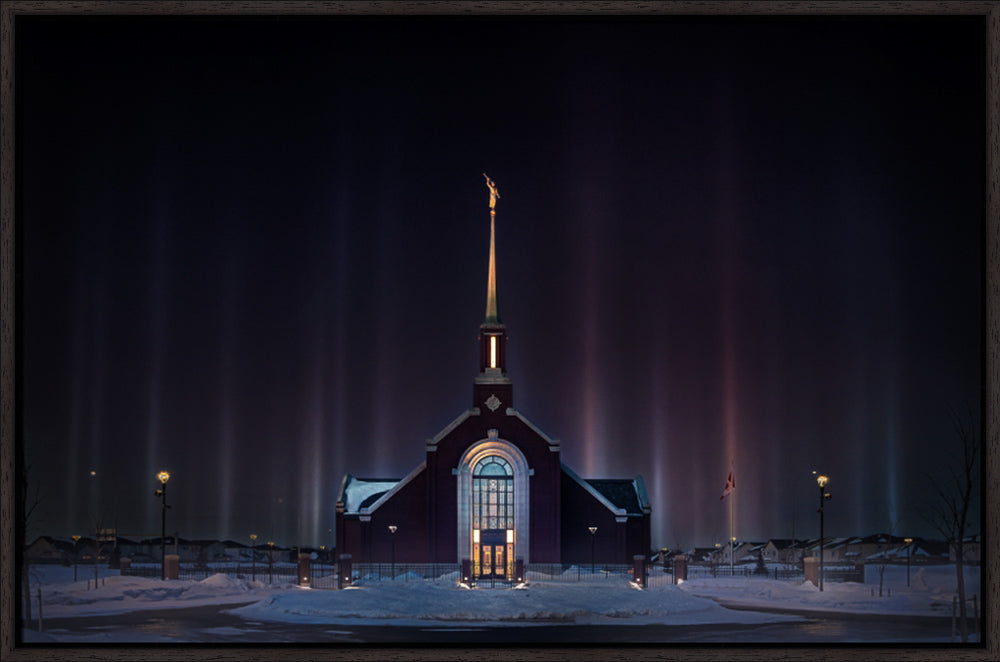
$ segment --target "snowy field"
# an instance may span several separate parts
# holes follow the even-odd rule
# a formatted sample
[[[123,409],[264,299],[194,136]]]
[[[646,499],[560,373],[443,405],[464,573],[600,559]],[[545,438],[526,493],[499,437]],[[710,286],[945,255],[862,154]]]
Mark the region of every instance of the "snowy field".
[[[37,588],[42,590],[43,619],[100,616],[114,624],[116,616],[136,611],[233,604],[232,613],[247,621],[295,624],[423,626],[430,624],[540,626],[555,624],[654,625],[766,624],[798,621],[810,612],[879,615],[950,616],[955,583],[953,566],[935,566],[912,570],[911,587],[906,586],[906,566],[886,568],[882,597],[878,596],[878,574],[868,573],[874,584],[826,582],[823,593],[809,583],[748,577],[692,579],[679,586],[670,585],[642,590],[623,582],[619,585],[536,582],[511,589],[468,589],[454,581],[387,583],[336,590],[313,590],[292,585],[269,585],[217,574],[200,581],[124,577],[103,568],[101,586],[90,588],[83,574],[73,583],[73,568],[41,567],[32,588],[32,616],[37,616]],[[40,633],[25,629],[25,642],[97,642],[105,639],[86,639],[50,630]],[[979,568],[966,568],[969,596],[979,593]]]
[[[956,592],[955,568],[949,564],[916,568],[911,568],[910,583],[907,587],[906,566],[886,566],[882,581],[882,595],[879,597],[879,578],[876,566],[867,566],[866,584],[843,582],[824,582],[823,592],[810,583],[750,578],[703,578],[689,580],[682,585],[682,590],[691,595],[714,598],[723,604],[743,608],[777,609],[802,612],[926,616],[951,616],[953,599]],[[980,570],[978,566],[965,568],[966,595],[970,600],[975,594],[981,607]]]

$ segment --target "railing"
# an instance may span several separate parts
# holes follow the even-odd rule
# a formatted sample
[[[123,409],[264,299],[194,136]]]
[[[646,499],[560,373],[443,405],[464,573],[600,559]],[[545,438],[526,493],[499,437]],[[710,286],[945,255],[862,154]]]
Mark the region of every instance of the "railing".
[[[235,578],[251,580],[258,582],[270,584],[278,582],[282,583],[295,582],[298,574],[297,566],[285,564],[275,564],[269,567],[266,563],[262,564],[213,564],[209,565],[203,564],[180,564],[178,571],[178,579],[191,580],[202,580],[216,574],[224,574]],[[162,572],[160,564],[134,564],[121,570],[121,575],[152,578],[160,578]]]
[[[525,566],[525,580],[530,581],[561,582],[614,582],[631,581],[633,572],[633,566],[629,564],[596,564],[592,566],[590,564],[530,563]]]
[[[454,582],[460,579],[460,565],[455,563],[362,563],[352,565],[350,584],[362,585],[421,582],[425,581]],[[533,563],[525,565],[525,581],[533,582],[622,584],[633,581],[634,567],[630,564],[596,564],[592,567],[588,564]],[[298,566],[293,564],[260,564],[236,563],[180,564],[178,579],[201,580],[218,573],[266,584],[298,582]],[[687,579],[737,577],[800,581],[804,579],[803,570],[794,567],[773,568],[764,574],[758,572],[756,565],[740,565],[732,568],[727,564],[713,565],[687,565]],[[314,588],[339,588],[342,584],[338,579],[340,565],[315,562],[310,567],[310,585]],[[674,583],[673,567],[647,563],[645,571],[645,585],[650,588]],[[864,583],[864,569],[824,567],[824,581]],[[161,577],[160,563],[142,563],[122,569],[121,575],[155,578]],[[497,578],[475,581],[477,585],[503,586],[513,584],[509,579]]]
[[[458,581],[460,574],[460,566],[456,563],[361,563],[352,565],[352,583],[357,584],[388,583],[404,583],[422,581]],[[336,572],[333,577],[336,584]]]
[[[846,582],[865,583],[865,573],[863,567],[859,569],[847,568],[824,568],[823,573],[823,577],[824,581],[839,582]]]
[[[690,579],[712,577],[748,577],[753,575],[753,567],[742,565],[731,566],[727,564],[721,564],[708,566],[690,565],[687,566],[687,577]]]
[[[688,565],[687,570],[688,579],[714,577],[756,577],[792,581],[802,581],[805,577],[802,569],[794,566],[788,566],[783,568],[775,567],[764,573],[758,571],[757,566],[748,564],[731,567],[725,563],[718,565]],[[864,583],[864,568],[824,567],[823,572],[824,581],[837,582],[851,582]]]
[[[645,573],[646,583],[646,587],[650,588],[654,588],[662,586],[671,585],[674,583],[673,567],[665,567],[661,564],[647,564]]]

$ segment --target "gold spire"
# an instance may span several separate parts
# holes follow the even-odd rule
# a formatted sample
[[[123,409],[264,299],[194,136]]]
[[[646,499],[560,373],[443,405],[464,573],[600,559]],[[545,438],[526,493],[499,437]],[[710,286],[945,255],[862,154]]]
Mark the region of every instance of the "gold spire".
[[[495,208],[496,200],[500,197],[495,184],[487,175],[483,173],[490,191],[490,206],[491,226],[489,260],[488,285],[485,324],[501,324],[496,293],[495,254]]]

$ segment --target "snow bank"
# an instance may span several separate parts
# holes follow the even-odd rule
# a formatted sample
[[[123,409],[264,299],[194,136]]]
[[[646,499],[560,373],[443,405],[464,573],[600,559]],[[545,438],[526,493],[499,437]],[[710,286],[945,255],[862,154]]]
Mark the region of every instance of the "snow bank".
[[[413,583],[400,585],[359,586],[339,591],[305,591],[281,593],[259,603],[231,611],[247,619],[302,623],[353,624],[371,623],[383,624],[391,620],[393,625],[427,625],[430,621],[464,625],[482,623],[519,625],[563,623],[616,624],[652,624],[757,623],[797,620],[790,616],[728,610],[710,600],[686,594],[673,585],[641,592],[627,585],[618,586],[556,583],[523,585],[513,589],[468,589],[454,584]]]
[[[929,566],[911,570],[910,587],[906,586],[906,566],[888,566],[882,578],[882,595],[879,596],[878,575],[872,578],[869,571],[868,583],[825,582],[823,592],[809,582],[793,582],[749,577],[692,579],[683,583],[680,589],[691,595],[716,599],[725,605],[743,608],[780,609],[788,611],[883,614],[890,615],[950,616],[956,585],[954,566]],[[967,597],[980,594],[980,567],[965,567]]]
[[[641,591],[621,581],[615,583],[596,578],[589,582],[534,581],[516,588],[470,589],[452,581],[385,583],[334,590],[307,589],[290,584],[272,586],[218,573],[200,581],[121,577],[116,572],[102,579],[103,586],[89,589],[85,578],[73,583],[73,568],[46,568],[33,576],[32,598],[41,587],[45,618],[119,614],[139,610],[233,604],[233,613],[246,619],[296,623],[426,625],[431,622],[522,625],[554,623],[675,624],[761,623],[799,619],[792,615],[749,611],[744,609],[914,615],[950,616],[955,585],[954,566],[929,566],[911,570],[911,587],[906,586],[906,567],[888,567],[883,578],[883,597],[877,595],[877,584],[827,582],[823,593],[809,583],[749,577],[692,579],[679,586],[666,585]],[[979,593],[980,568],[966,567],[969,596]]]
[[[262,588],[262,585],[232,578],[222,574],[217,574],[200,581],[190,580],[163,581],[159,579],[114,575],[102,578],[96,589],[89,586],[86,580],[56,583],[39,581],[32,586],[33,599],[37,590],[41,589],[44,618],[109,615],[138,610],[202,606],[212,604],[230,604],[261,599],[261,591],[283,590]]]

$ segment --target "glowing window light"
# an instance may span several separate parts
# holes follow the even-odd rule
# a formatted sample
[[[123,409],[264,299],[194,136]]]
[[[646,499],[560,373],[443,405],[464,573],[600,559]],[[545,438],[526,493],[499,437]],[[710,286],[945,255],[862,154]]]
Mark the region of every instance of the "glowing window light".
[[[514,532],[511,528],[506,531],[506,542],[509,543],[513,543],[514,539]]]
[[[480,530],[474,528],[473,533],[473,542],[478,544],[480,541]]]
[[[497,357],[496,355],[497,351],[496,340],[497,340],[496,336],[490,335],[490,368],[497,368]]]

